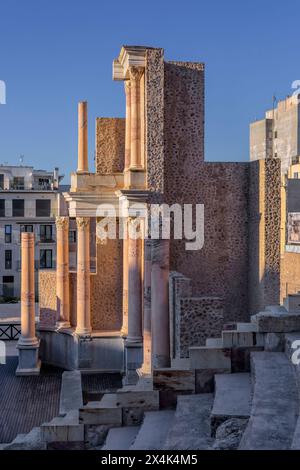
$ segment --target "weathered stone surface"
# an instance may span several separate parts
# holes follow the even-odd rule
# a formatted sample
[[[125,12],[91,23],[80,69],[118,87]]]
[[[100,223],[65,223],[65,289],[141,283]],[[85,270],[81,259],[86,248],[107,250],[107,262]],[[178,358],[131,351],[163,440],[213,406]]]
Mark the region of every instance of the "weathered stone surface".
[[[195,370],[195,380],[196,378],[195,391],[197,393],[211,393],[214,391],[215,385],[214,377],[216,373],[217,374],[230,373],[230,369],[205,369],[201,370]]]
[[[238,449],[239,444],[248,422],[248,419],[232,418],[222,423],[216,430],[216,440],[212,446],[213,450],[234,450]]]
[[[231,350],[224,348],[202,347],[189,347],[190,361],[190,369],[226,369],[231,370]]]
[[[172,425],[175,414],[173,410],[164,410],[160,411],[145,412],[144,420],[141,426],[137,435],[134,443],[130,449],[133,450],[161,450],[163,446],[166,439],[168,433]]]
[[[40,427],[35,427],[27,434],[19,434],[11,443],[5,444],[2,446],[1,450],[46,450],[46,443],[41,432]]]
[[[59,414],[64,415],[71,410],[78,409],[83,406],[82,391],[81,379],[81,375],[80,371],[65,371],[62,375],[62,381],[60,399]]]
[[[300,331],[300,313],[273,313],[269,311],[264,311],[256,314],[251,317],[251,321],[257,324],[259,332],[272,333],[284,333],[296,331]]]
[[[112,450],[129,450],[131,446],[134,442],[139,431],[139,426],[126,426],[118,428],[113,428],[109,430],[105,443],[105,444],[101,449],[105,451]]]
[[[169,368],[165,369],[153,369],[153,385],[155,390],[167,390],[188,391],[191,393],[195,392],[195,370],[175,370]]]
[[[284,334],[278,333],[267,333],[266,332],[264,341],[265,345],[264,349],[267,351],[274,352],[282,352],[284,349]]]
[[[139,391],[118,391],[117,394],[116,407],[120,408],[124,407],[125,408],[134,408],[138,407],[144,410],[155,410],[159,408],[159,392],[156,390],[148,391],[150,390],[143,390]]]
[[[264,338],[263,334],[250,331],[241,331],[235,330],[229,331],[231,330],[227,330],[222,332],[222,337],[223,347],[226,348],[237,347],[241,347],[264,346]]]
[[[85,441],[86,447],[87,449],[102,446],[104,443],[109,430],[109,426],[101,425],[85,425]]]
[[[90,402],[79,410],[79,422],[83,424],[104,425],[109,425],[120,426],[122,423],[122,409],[116,406],[106,407],[101,402]]]

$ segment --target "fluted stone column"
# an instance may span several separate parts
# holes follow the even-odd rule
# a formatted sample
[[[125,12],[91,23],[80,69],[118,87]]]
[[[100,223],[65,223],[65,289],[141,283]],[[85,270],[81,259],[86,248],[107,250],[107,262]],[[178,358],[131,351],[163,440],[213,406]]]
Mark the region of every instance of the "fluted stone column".
[[[141,314],[142,308],[142,299],[141,295],[142,293],[141,270],[141,240],[131,235],[139,229],[140,224],[140,220],[133,217],[129,217],[128,222],[129,226],[128,247],[128,335],[127,340],[130,342],[141,342],[142,338],[142,318]]]
[[[87,118],[88,120],[87,111],[87,102],[83,101],[78,103],[78,162],[77,173],[88,173],[88,139]]]
[[[124,170],[127,171],[130,165],[131,133],[131,84],[130,80],[126,80],[124,83],[125,92],[126,100],[126,111],[125,132],[125,161]]]
[[[123,240],[123,291],[122,310],[123,316],[122,321],[122,325],[121,334],[126,337],[127,337],[128,333],[128,240],[126,236]]]
[[[21,336],[18,342],[19,358],[19,364],[15,375],[35,375],[39,374],[40,368],[40,363],[38,356],[39,341],[36,336],[35,325],[35,283],[34,260],[34,233],[23,232],[21,236]]]
[[[69,283],[69,217],[56,217],[56,224],[57,251],[56,262],[56,285],[57,307],[57,311],[58,315],[57,320],[57,326],[61,328],[66,328],[70,327],[70,306]]]
[[[84,336],[89,336],[91,332],[90,305],[90,219],[86,217],[76,217],[77,229],[77,319],[76,334]]]
[[[140,101],[140,81],[144,71],[143,67],[130,66],[129,69],[129,73],[131,85],[131,116],[130,123],[131,131],[130,154],[130,170],[137,170],[142,169],[141,156],[141,124]]]
[[[170,344],[169,321],[169,303],[168,299],[169,267],[169,240],[152,240],[152,258],[151,281],[151,317],[152,339],[152,354],[153,368],[162,368],[170,366]]]
[[[141,369],[141,373],[146,375],[151,374],[152,370],[152,346],[151,323],[151,272],[152,258],[151,256],[152,242],[149,238],[144,241],[144,292],[143,315],[143,364]]]

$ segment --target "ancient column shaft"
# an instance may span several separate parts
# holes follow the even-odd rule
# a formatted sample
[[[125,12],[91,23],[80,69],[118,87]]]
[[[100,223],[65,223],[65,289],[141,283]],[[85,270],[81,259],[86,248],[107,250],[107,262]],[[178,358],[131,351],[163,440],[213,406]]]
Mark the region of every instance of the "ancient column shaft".
[[[131,131],[130,154],[130,169],[134,170],[137,169],[142,169],[141,158],[141,125],[140,102],[140,81],[144,71],[143,67],[130,66],[129,71],[131,86],[131,117],[130,121]]]
[[[141,268],[141,240],[132,234],[136,233],[141,222],[135,218],[129,218],[128,253],[128,335],[127,340],[130,342],[140,342],[142,339],[142,296],[141,298],[142,291]]]
[[[153,368],[161,368],[170,366],[170,344],[169,321],[169,308],[168,299],[169,295],[168,291],[169,277],[169,240],[152,240],[152,259],[151,282],[151,316],[152,338],[152,352]]]
[[[151,264],[152,266],[151,257],[151,250],[152,244],[151,240],[146,239],[144,243],[144,292],[143,315],[143,360],[142,371],[146,374],[150,374],[152,370],[152,350],[151,327]]]
[[[21,236],[21,337],[19,341],[19,345],[37,346],[38,342],[35,331],[35,284],[34,261],[34,233],[23,232]]]
[[[56,217],[57,256],[56,265],[56,284],[57,306],[57,311],[58,315],[57,318],[58,326],[63,327],[70,327],[70,306],[69,283],[69,221],[68,217]]]
[[[124,170],[128,169],[130,165],[131,137],[131,84],[130,80],[126,80],[124,83],[125,92],[126,100],[126,112],[125,133],[125,159]]]
[[[88,173],[88,140],[87,119],[88,119],[87,114],[87,102],[78,102],[78,164],[77,173]]]
[[[79,335],[91,335],[90,305],[90,219],[86,217],[79,217],[76,219],[77,225],[77,322],[76,333]]]
[[[128,240],[126,236],[123,240],[123,300],[122,309],[123,313],[122,326],[121,332],[123,336],[127,336],[128,332]]]

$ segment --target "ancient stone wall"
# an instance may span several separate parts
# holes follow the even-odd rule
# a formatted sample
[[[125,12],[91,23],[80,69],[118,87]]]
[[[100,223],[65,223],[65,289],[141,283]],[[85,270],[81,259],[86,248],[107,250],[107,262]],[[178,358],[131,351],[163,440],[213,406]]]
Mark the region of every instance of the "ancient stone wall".
[[[57,309],[56,288],[56,272],[47,270],[40,270],[39,273],[39,321],[44,325],[55,325],[57,318],[56,307]]]
[[[97,174],[108,174],[121,172],[124,170],[125,148],[125,118],[96,118],[96,158],[95,165]]]
[[[300,291],[300,253],[285,252],[281,260],[281,275],[280,298],[282,304],[284,299],[288,294],[294,294]]]

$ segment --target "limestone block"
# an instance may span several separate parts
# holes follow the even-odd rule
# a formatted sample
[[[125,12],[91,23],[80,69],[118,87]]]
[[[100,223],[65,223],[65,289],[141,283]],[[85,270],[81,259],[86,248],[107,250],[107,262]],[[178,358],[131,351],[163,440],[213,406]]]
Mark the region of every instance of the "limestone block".
[[[57,417],[48,423],[42,424],[41,429],[42,439],[46,442],[55,442],[84,441],[84,426],[81,424],[79,424],[79,415],[78,410],[72,410],[67,413],[65,417]]]
[[[133,408],[138,407],[144,410],[154,410],[159,409],[159,392],[156,390],[151,391],[145,390],[139,391],[123,391],[125,392],[119,391],[117,393],[117,401],[116,406],[120,408],[124,407],[125,408]]]
[[[168,368],[164,368],[160,369],[153,369],[153,385],[155,390],[167,390],[184,391],[188,391],[191,393],[195,392],[195,370],[175,370]]]
[[[284,300],[284,306],[288,312],[296,312],[300,313],[300,294],[289,294]]]
[[[195,370],[195,393],[211,393],[214,391],[215,383],[214,378],[215,374],[224,374],[226,373],[230,374],[231,373],[231,369],[229,368],[227,369],[211,369]]]
[[[140,407],[134,407],[130,408],[123,408],[122,410],[123,426],[135,426],[140,424],[143,422],[144,414],[144,409]]]
[[[264,338],[263,334],[250,331],[245,331],[231,330],[233,331],[227,330],[229,331],[223,331],[222,334],[223,343],[223,347],[229,348],[234,347],[245,347],[260,346],[264,346]]]
[[[189,347],[190,361],[190,368],[193,369],[231,369],[231,350],[226,348],[216,348],[208,347],[203,346],[203,347]]]
[[[82,393],[81,379],[81,375],[80,371],[65,371],[62,375],[62,380],[60,397],[59,414],[62,415],[73,409],[78,409],[83,406]]]
[[[115,406],[107,407],[103,407],[100,402],[90,402],[79,410],[79,422],[83,424],[99,425],[122,426],[122,409]]]
[[[275,352],[280,352],[284,351],[284,334],[278,333],[268,333],[266,334],[265,335],[265,349],[266,351]]]
[[[251,317],[251,322],[255,323],[258,327],[258,331],[267,333],[271,332],[276,333],[286,333],[300,330],[300,313],[273,313],[269,311],[264,311],[256,314]]]

